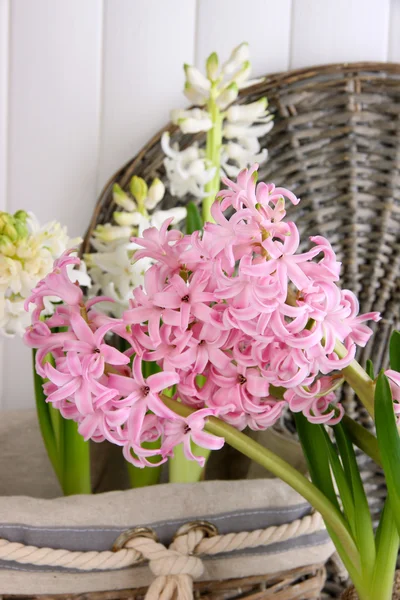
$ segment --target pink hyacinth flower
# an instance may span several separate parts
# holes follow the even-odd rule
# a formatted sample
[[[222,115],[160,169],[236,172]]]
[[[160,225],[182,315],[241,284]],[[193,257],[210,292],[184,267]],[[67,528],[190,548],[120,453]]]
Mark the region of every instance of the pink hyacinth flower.
[[[136,445],[140,444],[141,431],[146,413],[149,410],[159,417],[173,419],[176,415],[162,401],[159,396],[160,392],[178,383],[179,379],[178,373],[165,371],[152,375],[145,379],[142,374],[142,361],[137,355],[133,361],[132,372],[133,377],[131,378],[114,374],[109,374],[109,386],[118,390],[122,399],[114,401],[116,408],[120,407],[126,409],[127,417],[127,425],[131,435],[131,439]]]
[[[185,456],[191,460],[197,461],[202,468],[205,464],[205,458],[194,454],[192,448],[192,442],[203,448],[211,450],[217,450],[222,448],[224,444],[224,439],[208,433],[204,431],[206,417],[214,415],[212,410],[206,409],[202,409],[193,413],[185,418],[176,416],[173,420],[166,420],[164,427],[164,439],[162,449],[164,456],[172,456],[173,450],[178,444],[183,443]]]

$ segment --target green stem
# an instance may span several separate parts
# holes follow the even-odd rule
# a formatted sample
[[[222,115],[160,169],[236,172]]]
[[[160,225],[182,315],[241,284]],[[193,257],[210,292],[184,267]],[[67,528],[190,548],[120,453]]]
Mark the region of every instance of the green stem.
[[[160,479],[162,467],[161,465],[152,467],[148,466],[149,467],[140,468],[135,466],[129,462],[126,462],[130,483],[132,488],[146,487],[152,485],[158,484]],[[160,449],[160,439],[153,442],[145,442],[142,446],[148,449]],[[160,461],[161,457],[160,455],[148,457],[149,462],[156,463]]]
[[[210,115],[212,123],[212,127],[207,131],[206,150],[207,167],[215,167],[215,173],[213,178],[206,184],[205,189],[208,195],[204,198],[202,207],[203,217],[203,221],[214,222],[211,212],[211,207],[220,188],[220,167],[221,157],[222,135],[222,128],[223,118],[216,102],[215,84],[213,84],[207,106],[208,111]]]
[[[225,439],[227,443],[245,455],[254,460],[288,484],[307,500],[316,510],[320,512],[325,521],[335,533],[354,568],[354,573],[360,569],[360,559],[359,554],[342,516],[329,500],[305,477],[288,463],[272,452],[229,425],[214,417],[210,417],[206,422],[205,428],[208,432]],[[180,403],[162,395],[163,402],[172,410],[182,416],[186,417],[193,413],[192,409]]]
[[[381,458],[377,440],[376,437],[365,428],[347,415],[344,415],[341,422],[346,434],[352,442],[380,466],[382,466]]]
[[[62,484],[64,495],[85,494],[91,494],[90,466],[90,449],[89,442],[85,442],[83,438],[78,432],[78,427],[75,421],[64,419],[63,424],[63,479]]]
[[[392,510],[388,499],[387,498],[383,511],[377,535],[377,544],[378,550],[372,580],[371,599],[387,600],[391,600],[393,591],[393,584],[399,545],[399,537]]]
[[[158,484],[160,480],[161,470],[161,466],[138,468],[127,461],[127,467],[130,484],[132,488],[136,488],[145,487]]]
[[[169,459],[169,481],[172,483],[194,483],[200,481],[204,473],[204,468],[202,467],[196,462],[187,458],[184,453],[183,444],[180,444],[174,448],[174,456]],[[211,452],[209,449],[205,449],[192,442],[192,450],[195,455],[202,456],[207,460]]]
[[[353,360],[350,365],[342,370],[345,379],[356,393],[359,398],[364,405],[371,417],[374,418],[374,403],[375,383],[357,361]],[[344,345],[337,341],[335,345],[335,352],[341,359],[347,356],[348,352]]]

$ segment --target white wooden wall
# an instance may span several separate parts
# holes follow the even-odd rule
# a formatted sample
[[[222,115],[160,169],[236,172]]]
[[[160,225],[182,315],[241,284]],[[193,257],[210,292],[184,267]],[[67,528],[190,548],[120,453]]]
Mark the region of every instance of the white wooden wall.
[[[14,211],[20,208],[33,210],[42,221],[57,219],[68,225],[71,235],[84,233],[98,193],[108,177],[137,151],[155,131],[167,121],[170,108],[182,106],[183,62],[202,65],[206,56],[215,49],[223,58],[240,41],[250,42],[255,75],[315,64],[357,60],[400,61],[400,0],[0,0],[0,210]],[[7,409],[33,406],[29,352],[19,340],[7,341],[0,348],[0,407]]]

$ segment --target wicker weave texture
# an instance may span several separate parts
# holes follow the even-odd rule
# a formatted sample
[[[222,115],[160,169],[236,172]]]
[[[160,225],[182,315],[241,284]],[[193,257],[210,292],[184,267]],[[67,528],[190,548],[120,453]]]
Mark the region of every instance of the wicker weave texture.
[[[325,580],[325,568],[321,565],[314,565],[275,574],[220,581],[194,583],[194,600],[237,600],[241,599],[256,600],[268,599],[279,600],[312,600],[320,598],[321,593]],[[18,596],[0,596],[0,600],[140,600],[144,600],[147,589],[142,588],[134,590],[125,590],[105,592],[95,592],[76,595],[64,595]]]

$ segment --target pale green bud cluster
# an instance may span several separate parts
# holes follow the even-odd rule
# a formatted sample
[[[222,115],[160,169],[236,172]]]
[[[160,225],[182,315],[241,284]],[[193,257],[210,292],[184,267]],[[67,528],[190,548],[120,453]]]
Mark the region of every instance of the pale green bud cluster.
[[[13,215],[3,211],[0,211],[0,253],[6,256],[14,256],[16,245],[20,241],[28,237],[29,233],[27,222],[28,215],[24,210],[19,210]]]
[[[216,51],[210,54],[206,61],[206,75],[194,66],[186,64],[184,65],[185,75],[185,85],[184,92],[187,98],[194,104],[201,106],[205,106],[212,95],[220,108],[224,109],[237,99],[240,87],[246,83],[250,75],[251,69],[251,64],[249,60],[249,49],[247,43],[242,43],[233,50],[228,60],[221,65]]]
[[[127,212],[114,212],[114,218],[117,223],[122,226],[131,224],[137,225],[135,217],[127,215],[127,213],[139,213],[140,215],[147,216],[149,211],[153,210],[162,199],[165,193],[165,187],[159,178],[155,178],[149,187],[144,179],[135,175],[131,179],[129,185],[129,190],[132,197],[129,196],[118,184],[114,184],[113,189],[113,198],[115,203]]]
[[[124,210],[118,211],[114,211],[113,218],[116,225],[109,224],[97,226],[94,232],[95,239],[106,243],[129,239],[133,232],[132,228],[137,227],[143,222],[143,219],[149,219],[148,211],[152,211],[162,199],[165,193],[165,187],[160,179],[155,178],[149,187],[145,180],[138,176],[134,175],[129,182],[129,190],[130,194],[124,191],[118,184],[114,184],[113,189],[113,199],[116,205]]]

